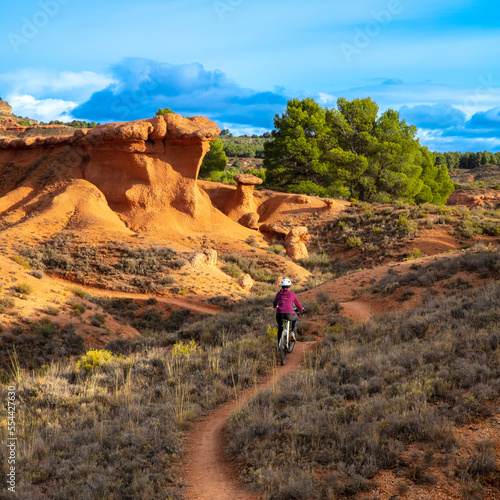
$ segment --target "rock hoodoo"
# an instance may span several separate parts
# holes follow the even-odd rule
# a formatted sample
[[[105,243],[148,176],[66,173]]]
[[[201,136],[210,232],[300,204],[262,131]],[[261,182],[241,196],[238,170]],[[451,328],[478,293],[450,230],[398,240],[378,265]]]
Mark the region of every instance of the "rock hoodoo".
[[[2,178],[0,197],[28,182],[32,190],[42,189],[47,183],[66,182],[82,179],[92,184],[102,192],[111,210],[117,213],[129,228],[135,231],[148,231],[159,226],[182,229],[182,215],[193,219],[209,221],[213,208],[207,195],[199,189],[196,180],[203,157],[209,148],[209,143],[221,133],[216,124],[203,117],[184,118],[174,113],[168,115],[132,122],[108,124],[91,129],[76,130],[72,135],[61,136],[10,138],[0,139],[0,174]]]
[[[263,183],[262,179],[253,175],[243,174],[234,175],[234,180],[238,183],[237,188],[226,202],[223,212],[232,219],[237,221],[244,215],[248,213],[253,213],[257,212],[257,205],[254,196],[254,187]]]
[[[287,255],[293,260],[299,260],[304,259],[308,257],[308,252],[305,243],[309,237],[307,227],[303,226],[299,226],[292,229],[288,234],[285,239],[285,246]]]

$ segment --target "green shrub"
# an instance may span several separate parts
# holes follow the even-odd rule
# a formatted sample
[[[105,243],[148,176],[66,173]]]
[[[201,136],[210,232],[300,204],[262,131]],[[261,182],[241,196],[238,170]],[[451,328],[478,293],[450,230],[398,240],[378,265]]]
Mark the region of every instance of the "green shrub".
[[[16,293],[17,292],[21,294],[28,295],[32,293],[33,289],[33,288],[30,284],[26,283],[21,283],[15,286]]]
[[[234,278],[239,278],[243,273],[241,269],[236,263],[232,262],[227,262],[223,268],[223,271],[230,276]]]
[[[23,268],[28,270],[31,269],[31,265],[24,259],[20,256],[14,256],[10,259],[22,266]]]
[[[424,257],[426,255],[424,252],[417,248],[413,248],[407,255],[407,260],[414,260],[418,258]]]
[[[348,247],[350,248],[354,248],[359,247],[362,245],[362,239],[356,236],[350,236],[347,240],[346,242]]]
[[[86,298],[88,295],[88,293],[84,290],[82,288],[76,287],[71,288],[71,290],[73,293],[75,295],[81,298]]]
[[[53,322],[47,317],[42,318],[38,324],[33,324],[31,327],[33,332],[36,334],[46,338],[51,338],[55,336],[59,329],[59,325]]]
[[[285,247],[283,245],[279,244],[275,244],[271,246],[267,249],[271,252],[278,255],[284,255],[285,251]]]
[[[464,237],[471,239],[476,235],[481,233],[481,228],[479,223],[470,219],[465,219],[461,221],[459,226],[459,230]]]
[[[101,327],[104,325],[105,321],[106,318],[104,314],[100,314],[98,313],[89,317],[89,320],[92,326]]]
[[[74,315],[79,316],[85,312],[87,310],[86,309],[85,305],[82,304],[77,302],[74,302],[70,303],[71,308],[72,307]]]

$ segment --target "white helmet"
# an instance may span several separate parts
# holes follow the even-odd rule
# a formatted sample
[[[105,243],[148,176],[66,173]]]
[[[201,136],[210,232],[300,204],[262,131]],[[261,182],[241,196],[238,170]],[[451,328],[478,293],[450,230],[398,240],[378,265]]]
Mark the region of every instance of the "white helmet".
[[[281,287],[290,287],[292,284],[291,280],[287,278],[283,279],[282,279],[281,283]]]

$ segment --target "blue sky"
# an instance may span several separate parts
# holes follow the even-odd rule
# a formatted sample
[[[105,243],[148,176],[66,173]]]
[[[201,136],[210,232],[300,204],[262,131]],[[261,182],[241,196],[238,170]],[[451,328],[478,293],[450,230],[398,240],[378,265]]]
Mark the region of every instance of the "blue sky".
[[[273,128],[273,115],[283,112],[290,97],[313,97],[324,106],[333,107],[340,96],[348,99],[370,97],[383,109],[397,109],[406,121],[417,126],[421,143],[436,151],[500,151],[500,6],[494,2],[462,0],[312,0],[306,1],[220,0],[144,0],[140,2],[125,0],[23,0],[4,9],[0,22],[0,97],[10,102],[16,114],[46,121],[53,119],[86,119],[100,122],[131,120],[153,116],[159,107],[168,107],[184,115],[204,115],[236,133],[259,133]]]

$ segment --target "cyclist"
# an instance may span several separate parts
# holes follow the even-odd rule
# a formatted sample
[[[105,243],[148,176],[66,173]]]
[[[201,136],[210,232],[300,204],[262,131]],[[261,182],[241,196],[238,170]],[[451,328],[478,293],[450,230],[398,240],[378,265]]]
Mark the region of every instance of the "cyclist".
[[[295,341],[295,335],[298,324],[298,317],[293,308],[294,304],[301,313],[305,310],[300,303],[295,293],[290,290],[292,283],[290,279],[286,278],[281,281],[281,289],[277,294],[273,302],[273,308],[277,308],[276,318],[278,325],[278,347],[280,342],[283,329],[283,320],[288,320],[292,321],[291,341]]]

